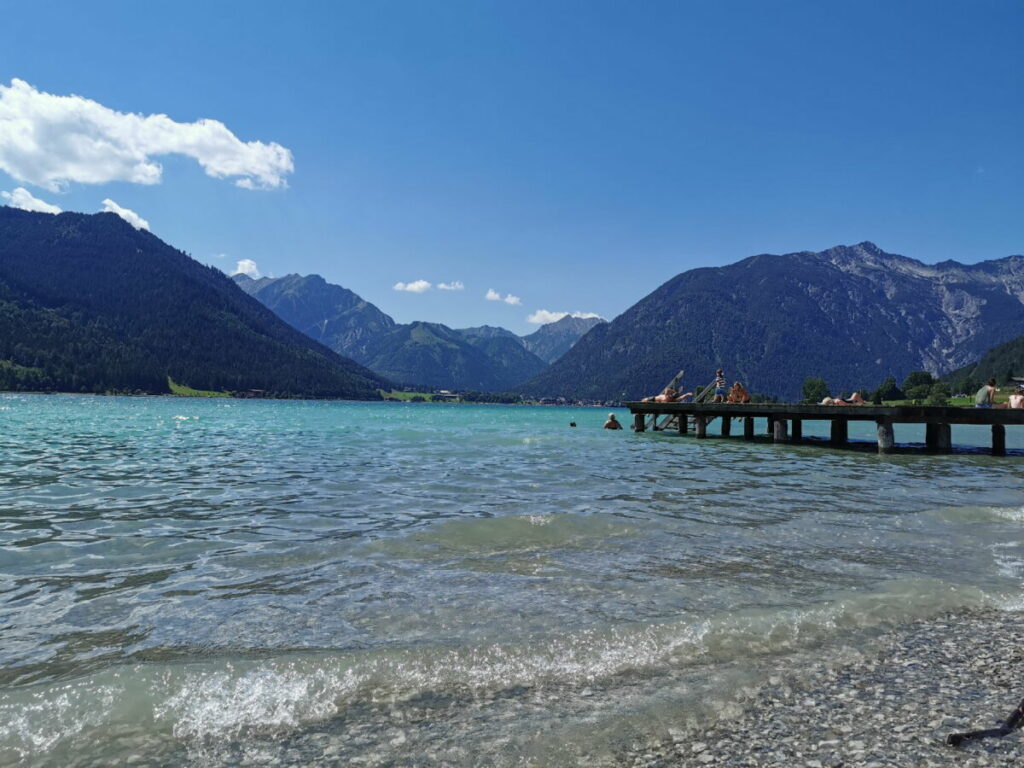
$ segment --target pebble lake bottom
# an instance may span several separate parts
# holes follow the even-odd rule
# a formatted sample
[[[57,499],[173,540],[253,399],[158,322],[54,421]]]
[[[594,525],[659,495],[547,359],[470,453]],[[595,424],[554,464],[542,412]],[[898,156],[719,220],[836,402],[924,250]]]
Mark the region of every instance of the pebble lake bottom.
[[[996,726],[1024,696],[1020,631],[1024,626],[1024,430],[1007,429],[1008,458],[986,456],[989,434],[985,428],[954,427],[955,455],[892,454],[601,430],[608,409],[29,395],[5,394],[0,403],[0,766],[189,765],[533,766],[700,765],[1011,765],[1024,757],[1021,735],[956,750],[941,745],[946,732]],[[923,442],[923,429],[897,426],[897,442]],[[873,440],[874,425],[851,425],[851,439]],[[805,434],[826,434],[827,424],[805,423]]]

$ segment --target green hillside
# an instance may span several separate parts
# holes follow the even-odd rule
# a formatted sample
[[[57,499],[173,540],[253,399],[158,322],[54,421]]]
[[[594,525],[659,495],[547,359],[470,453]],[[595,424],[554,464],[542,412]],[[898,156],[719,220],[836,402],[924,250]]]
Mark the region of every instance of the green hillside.
[[[114,214],[45,214],[0,207],[0,389],[90,392],[125,391],[168,393],[168,377],[190,389],[214,391],[262,390],[271,395],[379,399],[377,390],[389,382],[304,336],[239,289],[224,273],[199,263],[145,231],[138,231]]]
[[[1024,335],[990,349],[976,362],[951,372],[944,378],[954,388],[967,388],[975,384],[979,387],[983,381],[993,378],[1000,384],[1005,384],[1011,376],[1024,376]]]

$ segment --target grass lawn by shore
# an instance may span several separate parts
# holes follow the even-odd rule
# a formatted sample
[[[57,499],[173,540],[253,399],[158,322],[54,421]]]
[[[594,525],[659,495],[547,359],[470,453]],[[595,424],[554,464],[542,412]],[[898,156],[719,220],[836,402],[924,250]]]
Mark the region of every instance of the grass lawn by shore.
[[[387,391],[379,388],[380,397],[396,399],[403,401],[410,401],[414,398],[419,397],[429,402],[433,397],[433,393],[429,392],[408,392],[396,390]]]
[[[187,386],[176,383],[169,375],[167,378],[170,391],[173,395],[193,397],[230,397],[232,393],[192,389]]]

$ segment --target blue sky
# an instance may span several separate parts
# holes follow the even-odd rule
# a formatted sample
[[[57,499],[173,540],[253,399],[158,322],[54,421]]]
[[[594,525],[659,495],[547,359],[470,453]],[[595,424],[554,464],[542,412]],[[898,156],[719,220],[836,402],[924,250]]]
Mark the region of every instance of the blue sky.
[[[37,92],[90,99],[113,113],[165,114],[178,125],[216,119],[239,143],[228,147],[214,137],[193,153],[155,154],[159,184],[130,181],[102,151],[87,170],[54,154],[22,158],[0,121],[0,191],[24,190],[65,210],[98,211],[107,199],[138,213],[162,239],[228,271],[247,258],[264,274],[316,273],[356,291],[402,322],[423,318],[457,327],[487,323],[529,333],[527,317],[538,310],[594,312],[611,319],[681,270],[729,263],[753,254],[813,250],[865,240],[924,261],[975,261],[1024,252],[1024,4],[1017,2],[517,2],[84,3],[0,1],[0,85],[10,88],[15,77]],[[421,279],[433,286],[420,294],[392,289]],[[69,180],[41,186],[42,165]],[[519,298],[519,304],[484,299],[487,291]],[[52,131],[78,130],[67,115]],[[464,290],[437,290],[440,283],[462,283]],[[40,106],[31,119],[49,120]]]

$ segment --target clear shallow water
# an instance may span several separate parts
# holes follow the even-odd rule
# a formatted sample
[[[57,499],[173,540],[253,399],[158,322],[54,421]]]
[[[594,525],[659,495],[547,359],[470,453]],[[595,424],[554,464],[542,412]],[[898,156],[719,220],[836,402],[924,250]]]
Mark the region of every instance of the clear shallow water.
[[[914,619],[981,605],[1024,606],[1024,503],[1021,429],[1007,430],[1013,457],[896,455],[604,431],[602,410],[510,407],[0,395],[0,764],[95,765],[125,762],[222,765],[332,761],[342,764],[562,765],[607,762],[636,739],[729,712],[735,694],[777,668],[831,655]],[[954,426],[955,444],[987,446],[987,430]],[[922,429],[896,425],[898,442],[923,441]],[[874,425],[851,425],[851,437],[871,438]]]

